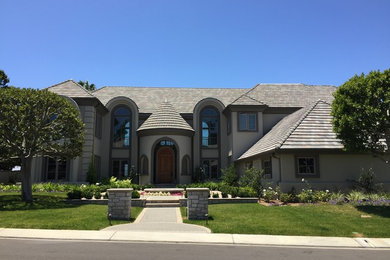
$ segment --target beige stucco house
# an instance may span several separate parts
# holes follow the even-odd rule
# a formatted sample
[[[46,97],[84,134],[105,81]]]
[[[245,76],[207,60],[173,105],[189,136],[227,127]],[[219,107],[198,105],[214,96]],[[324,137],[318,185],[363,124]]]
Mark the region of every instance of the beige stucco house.
[[[191,183],[193,175],[201,166],[207,179],[219,179],[222,169],[234,162],[241,173],[248,167],[263,168],[270,182],[281,185],[282,190],[287,191],[293,187],[299,188],[304,177],[315,187],[330,188],[347,188],[351,183],[347,180],[357,179],[362,168],[373,168],[379,181],[390,187],[390,165],[385,163],[383,158],[376,158],[369,154],[356,154],[344,152],[343,146],[332,131],[330,109],[333,98],[332,94],[336,88],[332,86],[316,86],[300,84],[259,84],[249,89],[195,88],[112,87],[104,87],[90,93],[71,79],[47,88],[68,99],[80,111],[80,115],[86,126],[85,142],[82,155],[72,160],[62,161],[51,158],[36,158],[33,165],[34,181],[56,181],[85,182],[89,164],[93,158],[98,177],[103,178],[112,176],[125,177],[133,171],[138,174],[135,181],[141,184],[153,184],[168,185],[180,183]]]

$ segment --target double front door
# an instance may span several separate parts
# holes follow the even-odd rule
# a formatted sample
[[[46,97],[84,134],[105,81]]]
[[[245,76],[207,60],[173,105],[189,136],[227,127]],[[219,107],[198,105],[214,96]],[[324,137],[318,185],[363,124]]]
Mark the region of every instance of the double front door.
[[[161,147],[157,152],[157,183],[172,183],[174,179],[174,172],[175,168],[174,166],[175,154],[174,150],[170,147]]]

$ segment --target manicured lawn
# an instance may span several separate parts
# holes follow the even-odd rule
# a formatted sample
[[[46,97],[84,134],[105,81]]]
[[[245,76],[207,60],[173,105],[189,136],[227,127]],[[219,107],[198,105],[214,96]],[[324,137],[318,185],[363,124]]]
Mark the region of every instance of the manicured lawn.
[[[88,230],[98,230],[110,226],[107,217],[107,205],[74,205],[68,204],[63,201],[66,197],[65,193],[33,193],[34,201],[32,204],[27,204],[21,201],[20,195],[15,193],[0,193],[0,227],[9,228],[26,228],[49,229],[65,229]],[[132,215],[133,221],[143,209],[138,207],[132,207]],[[119,224],[129,223],[129,221],[116,221],[112,220],[112,225]]]
[[[288,235],[334,236],[339,236],[352,237],[356,236],[373,237],[390,237],[390,207],[380,206],[359,206],[355,207],[350,205],[330,205],[326,204],[316,205],[307,205],[295,207],[290,206],[268,207],[257,204],[221,204],[217,205],[209,205],[209,220],[207,226],[205,221],[184,220],[185,223],[197,224],[205,226],[211,229],[215,233],[257,234]],[[186,217],[185,208],[182,208],[182,215]],[[369,215],[370,217],[362,219],[362,215]]]

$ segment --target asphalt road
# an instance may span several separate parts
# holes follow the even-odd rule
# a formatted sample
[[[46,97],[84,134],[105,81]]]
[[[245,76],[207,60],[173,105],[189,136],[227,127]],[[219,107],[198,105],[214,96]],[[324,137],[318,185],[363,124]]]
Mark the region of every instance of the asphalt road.
[[[344,259],[371,259],[373,260],[390,259],[390,250],[370,249],[308,248],[286,247],[250,246],[214,245],[188,244],[148,243],[120,242],[71,241],[63,240],[18,239],[0,239],[0,260],[17,259],[54,259],[58,260],[65,259],[92,259],[96,260],[103,259],[147,259],[162,260],[166,259],[173,260],[211,259],[215,260],[220,259],[268,259],[292,259],[303,260],[307,259],[314,260],[331,259],[335,260]]]

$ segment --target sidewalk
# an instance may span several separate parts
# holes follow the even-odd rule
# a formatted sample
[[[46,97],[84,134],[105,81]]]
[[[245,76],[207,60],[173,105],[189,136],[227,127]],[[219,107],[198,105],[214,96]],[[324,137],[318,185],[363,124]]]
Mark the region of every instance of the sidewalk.
[[[294,236],[257,235],[227,234],[201,233],[154,232],[126,231],[92,231],[70,230],[53,230],[31,229],[16,229],[0,228],[0,238],[17,238],[40,239],[80,240],[115,241],[144,242],[159,242],[182,243],[224,244],[239,245],[258,245],[281,246],[314,247],[360,248],[385,248],[390,249],[390,238],[357,238],[335,237]]]

